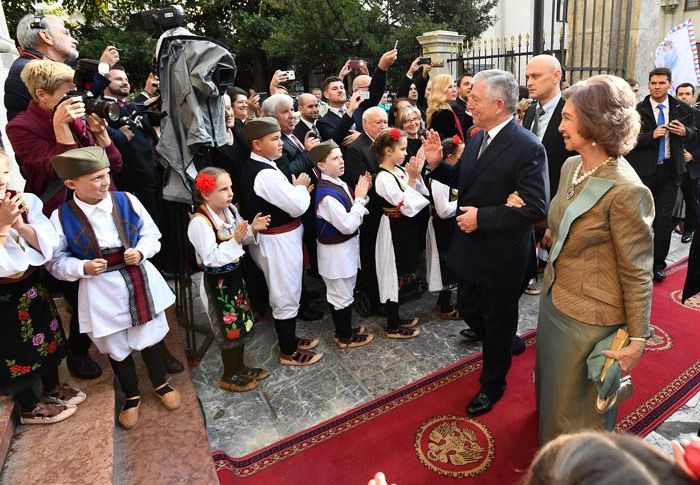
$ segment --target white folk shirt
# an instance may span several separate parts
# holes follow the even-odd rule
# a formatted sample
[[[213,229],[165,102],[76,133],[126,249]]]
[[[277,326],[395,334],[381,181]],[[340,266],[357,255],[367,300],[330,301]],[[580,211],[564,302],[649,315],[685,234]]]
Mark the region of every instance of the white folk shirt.
[[[333,279],[348,278],[355,276],[360,265],[359,248],[359,235],[338,244],[325,244],[318,242],[317,246],[319,274],[325,278]],[[347,235],[354,233],[361,226],[364,216],[370,212],[365,207],[368,199],[355,198],[349,213],[340,201],[331,196],[326,196],[320,201],[315,215],[327,221],[341,233]],[[348,196],[352,198],[347,185],[344,181],[321,174],[321,178],[343,187]]]
[[[42,212],[43,205],[40,199],[31,193],[24,193],[22,196],[28,208],[27,224],[35,230],[40,251],[35,250],[15,229],[10,228],[8,237],[4,245],[0,244],[0,277],[9,277],[23,273],[31,266],[40,266],[52,258],[53,254],[59,243],[59,238],[49,220]]]
[[[201,216],[192,217],[187,230],[188,238],[195,250],[197,262],[208,267],[221,267],[236,261],[245,254],[243,245],[257,243],[250,225],[241,245],[233,237],[217,245],[215,230],[227,235],[233,235],[237,225],[244,221],[234,206],[224,209],[226,220],[222,220],[209,206],[205,204],[205,209],[216,226],[213,230]]]
[[[394,167],[392,173],[399,179],[405,190],[399,185],[394,177],[381,169],[378,173],[375,180],[375,189],[378,195],[382,197],[394,206],[400,206],[400,212],[406,217],[414,217],[429,204],[428,196],[429,192],[421,177],[417,179],[415,188],[408,186],[408,176],[404,170]],[[380,300],[383,304],[388,300],[398,303],[398,276],[389,218],[384,214],[381,219],[375,246],[375,260],[379,289]]]
[[[132,322],[129,307],[129,294],[123,278],[119,271],[105,272],[95,276],[85,275],[84,265],[88,260],[78,259],[71,254],[67,246],[57,208],[51,216],[51,221],[60,238],[59,246],[52,260],[46,266],[50,273],[58,279],[68,281],[80,280],[78,300],[78,314],[81,333],[86,333],[97,339],[131,328]],[[154,320],[158,319],[163,311],[175,302],[174,295],[161,275],[148,259],[159,252],[161,234],[150,216],[138,199],[127,193],[135,212],[142,221],[139,239],[135,248],[143,255],[142,264],[145,270],[155,311]],[[117,248],[122,246],[112,214],[112,197],[107,197],[95,205],[87,204],[76,197],[73,199],[91,224],[100,248]],[[148,327],[148,323],[140,327]]]
[[[301,225],[294,230],[279,234],[258,234],[258,245],[248,247],[251,255],[263,272],[269,289],[269,302],[275,319],[290,319],[297,315],[301,293],[303,266],[303,226]],[[270,165],[273,169],[262,170],[257,174],[253,184],[253,189],[256,195],[289,214],[293,218],[300,217],[310,206],[310,196],[307,188],[301,185],[295,186],[291,184],[283,173],[277,168],[276,164],[252,152],[250,158]]]

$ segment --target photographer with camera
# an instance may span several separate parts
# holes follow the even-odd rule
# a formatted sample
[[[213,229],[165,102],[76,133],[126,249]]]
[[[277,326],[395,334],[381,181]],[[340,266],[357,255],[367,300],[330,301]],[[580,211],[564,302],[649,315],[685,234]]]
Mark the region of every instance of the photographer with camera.
[[[107,122],[95,113],[86,109],[85,96],[72,94],[75,89],[73,70],[64,64],[48,60],[37,60],[27,64],[22,72],[21,77],[33,98],[26,111],[19,114],[8,123],[6,131],[15,152],[22,161],[21,169],[26,181],[26,191],[38,195],[44,203],[43,211],[48,217],[68,196],[65,186],[54,170],[50,160],[54,156],[78,147],[99,146],[104,148],[113,174],[119,173],[122,167],[121,155],[107,133]],[[85,379],[98,378],[101,374],[101,368],[87,355],[90,342],[88,336],[79,332],[78,312],[74,311],[71,318],[69,343],[68,368],[77,377]],[[60,282],[60,288],[71,307],[77,310],[78,283]]]

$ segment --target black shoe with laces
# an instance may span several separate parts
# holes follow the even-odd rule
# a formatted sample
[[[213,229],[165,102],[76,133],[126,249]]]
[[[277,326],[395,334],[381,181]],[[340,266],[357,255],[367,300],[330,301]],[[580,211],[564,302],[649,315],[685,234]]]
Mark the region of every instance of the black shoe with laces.
[[[102,375],[102,368],[87,354],[81,355],[69,354],[67,358],[67,366],[69,370],[75,377],[88,380],[91,379],[96,379]]]

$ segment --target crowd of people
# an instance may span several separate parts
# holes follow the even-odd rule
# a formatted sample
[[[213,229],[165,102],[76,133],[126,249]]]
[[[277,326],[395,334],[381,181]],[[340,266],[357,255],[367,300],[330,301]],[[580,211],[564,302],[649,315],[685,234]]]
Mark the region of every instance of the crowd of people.
[[[244,350],[269,307],[279,344],[279,364],[305,367],[322,362],[318,336],[305,335],[297,320],[319,320],[327,303],[335,329],[334,344],[341,350],[370,345],[377,337],[363,325],[353,325],[353,310],[386,318],[383,338],[402,340],[420,337],[419,319],[400,312],[400,303],[429,291],[437,293],[436,312],[439,318],[465,321],[462,338],[484,345],[480,388],[465,408],[471,418],[489,412],[506,392],[508,370],[525,345],[517,335],[518,301],[523,293],[540,294],[536,378],[541,444],[583,429],[611,430],[619,403],[633,391],[627,372],[637,365],[649,337],[652,282],[663,280],[680,186],[685,204],[683,241],[690,242],[698,218],[699,112],[692,107],[693,85],[678,86],[678,100],[670,95],[671,71],[660,67],[649,74],[650,95],[639,103],[627,81],[610,75],[593,76],[562,91],[562,68],[555,56],[533,56],[526,68],[526,95],[511,73],[499,70],[430,76],[431,64],[417,57],[402,79],[390,106],[386,97],[387,74],[398,57],[396,48],[383,54],[370,75],[367,63],[348,61],[336,75],[293,99],[287,92],[288,72],[276,71],[265,99],[234,86],[221,95],[226,144],[212,147],[191,185],[196,202],[186,234],[202,274],[200,292],[223,363],[220,388],[239,393],[255,389],[270,371],[247,366]],[[53,423],[70,417],[86,394],[58,381],[57,364],[67,354],[69,371],[81,379],[97,378],[102,370],[87,354],[91,343],[108,357],[125,397],[118,421],[127,430],[137,424],[141,399],[132,352],[141,351],[154,392],[169,411],[180,407],[180,394],[168,384],[166,375],[183,369],[162,344],[168,328],[163,312],[175,299],[164,279],[168,272],[167,257],[158,258],[161,236],[178,239],[164,214],[161,190],[162,168],[157,150],[161,117],[157,75],[151,74],[135,100],[117,50],[109,45],[101,57],[110,70],[95,74],[93,91],[120,108],[119,120],[87,111],[89,100],[75,91],[74,72],[64,62],[78,58],[77,44],[58,17],[27,15],[16,28],[21,53],[6,81],[7,134],[27,185],[21,194],[9,187],[10,159],[0,155],[0,280],[3,327],[1,391],[16,397],[24,423]],[[604,386],[588,377],[587,361],[593,351],[612,361]],[[73,312],[66,338],[51,296],[61,292]],[[324,281],[326,304],[305,286],[313,276]],[[627,345],[611,348],[607,339],[622,331]],[[42,381],[43,395],[35,395],[35,381]],[[689,285],[697,287],[699,275],[690,275]],[[537,273],[546,264],[541,285]]]

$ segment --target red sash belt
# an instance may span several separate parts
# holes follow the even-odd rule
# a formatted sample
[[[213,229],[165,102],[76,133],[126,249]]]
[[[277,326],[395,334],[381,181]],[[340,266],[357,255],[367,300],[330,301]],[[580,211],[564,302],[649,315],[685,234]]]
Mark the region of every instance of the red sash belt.
[[[301,224],[301,218],[296,218],[290,222],[282,225],[271,228],[260,232],[261,234],[270,235],[275,235],[290,232],[298,228]]]
[[[124,250],[120,248],[102,250],[102,256],[107,262],[107,272],[118,270],[124,279],[129,295],[129,304],[132,323],[132,326],[141,325],[153,320],[155,313],[144,265],[126,265],[124,261]]]

